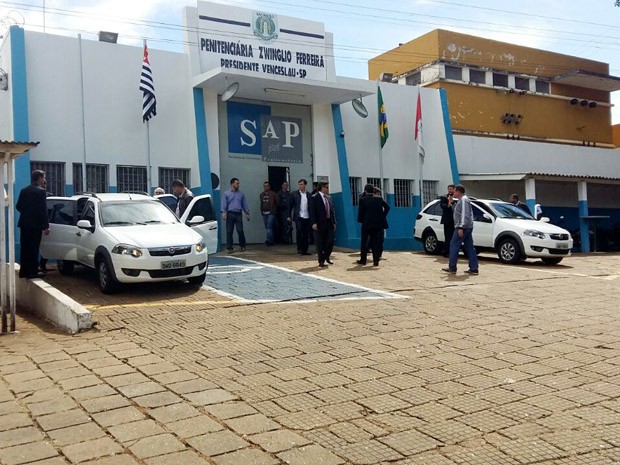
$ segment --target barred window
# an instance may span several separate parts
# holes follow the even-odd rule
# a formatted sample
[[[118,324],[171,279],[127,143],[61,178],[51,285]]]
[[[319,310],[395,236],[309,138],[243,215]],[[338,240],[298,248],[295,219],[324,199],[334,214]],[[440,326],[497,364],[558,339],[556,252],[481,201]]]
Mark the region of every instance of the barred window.
[[[515,77],[515,88],[521,90],[529,91],[530,89],[530,78],[518,77],[519,76]]]
[[[500,87],[508,87],[508,75],[500,73],[493,73],[493,86]]]
[[[362,179],[359,177],[349,177],[349,181],[350,189],[352,197],[352,205],[356,207],[359,203],[359,199],[361,194],[362,188]]]
[[[472,69],[470,69],[470,77],[469,82],[473,83],[484,84],[486,83],[486,72],[482,70]]]
[[[422,206],[426,205],[433,200],[437,198],[437,191],[438,181],[427,180],[423,180],[422,185]]]
[[[190,188],[190,169],[178,168],[173,168],[159,167],[159,187],[162,187],[169,194],[172,190],[172,182],[177,179],[181,180],[186,187]]]
[[[117,192],[148,192],[147,181],[147,168],[144,166],[117,166]]]
[[[367,180],[367,184],[371,184],[372,186],[377,188],[382,189],[381,182],[380,178],[368,177]]]
[[[447,65],[445,67],[445,78],[448,79],[462,81],[462,68],[457,66],[453,66]]]
[[[411,207],[412,203],[411,199],[412,195],[412,180],[394,179],[394,195],[395,207]]]
[[[536,92],[541,93],[550,93],[550,84],[548,81],[540,80],[536,80]]]
[[[406,85],[410,85],[412,86],[419,85],[421,82],[421,72],[418,71],[406,77],[405,80]]]
[[[31,171],[38,170],[45,171],[47,184],[46,187],[47,192],[55,196],[65,196],[65,162],[43,162],[31,161],[30,165]]]
[[[109,191],[109,166],[102,164],[86,164],[86,192],[104,193]],[[76,193],[84,191],[83,187],[82,170],[82,164],[74,163],[73,166],[73,178],[74,192]]]

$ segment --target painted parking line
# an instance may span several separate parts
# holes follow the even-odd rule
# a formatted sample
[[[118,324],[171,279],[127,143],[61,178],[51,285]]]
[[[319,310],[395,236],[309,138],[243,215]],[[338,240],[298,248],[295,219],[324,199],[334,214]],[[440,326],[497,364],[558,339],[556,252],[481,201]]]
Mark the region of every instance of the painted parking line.
[[[84,308],[91,310],[101,310],[121,308],[135,308],[158,307],[194,306],[213,305],[218,305],[233,304],[237,303],[236,299],[234,300],[211,300],[189,301],[179,301],[157,302],[142,302],[127,304],[114,304],[106,305],[90,304],[84,305]]]
[[[210,260],[206,283],[203,287],[220,295],[245,303],[289,303],[312,302],[322,300],[398,299],[408,297],[388,292],[377,290],[354,284],[346,283],[324,277],[304,273],[273,265],[235,257],[219,256],[213,256]]]

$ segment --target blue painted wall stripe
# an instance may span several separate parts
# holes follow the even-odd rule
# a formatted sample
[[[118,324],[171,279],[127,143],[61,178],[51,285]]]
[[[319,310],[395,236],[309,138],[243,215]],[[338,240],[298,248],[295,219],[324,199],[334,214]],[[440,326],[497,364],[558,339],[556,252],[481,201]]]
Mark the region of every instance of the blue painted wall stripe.
[[[29,127],[28,102],[25,36],[24,30],[16,26],[10,26],[11,63],[11,80],[10,87],[12,95],[13,141],[30,142]],[[30,183],[30,151],[15,160],[15,175],[14,194],[16,202],[21,189]],[[20,230],[15,226],[16,260],[20,260]],[[16,212],[15,225],[19,218],[19,213]]]
[[[585,219],[581,219],[581,217],[588,216],[589,212],[588,201],[586,200],[580,200],[579,203],[580,228],[581,246],[581,251],[585,253],[590,252],[589,229],[589,222]]]
[[[340,106],[336,104],[332,104],[332,110],[333,122],[339,169],[341,185],[341,195],[337,196],[333,196],[335,203],[339,200],[340,205],[335,205],[336,209],[338,224],[336,231],[336,238],[338,245],[342,245],[342,240],[347,241],[357,237],[356,218],[353,217],[352,198],[349,181],[349,173],[345,140],[341,135],[344,130]]]
[[[439,89],[445,130],[447,146],[449,157],[453,183],[459,184],[460,180],[458,167],[450,118],[447,96],[445,89]]]
[[[196,132],[198,160],[199,162],[199,170],[201,183],[200,188],[200,194],[213,194],[213,189],[211,179],[211,172],[209,155],[207,129],[206,115],[204,101],[203,88],[194,88],[193,91]],[[217,205],[213,207],[219,208]]]

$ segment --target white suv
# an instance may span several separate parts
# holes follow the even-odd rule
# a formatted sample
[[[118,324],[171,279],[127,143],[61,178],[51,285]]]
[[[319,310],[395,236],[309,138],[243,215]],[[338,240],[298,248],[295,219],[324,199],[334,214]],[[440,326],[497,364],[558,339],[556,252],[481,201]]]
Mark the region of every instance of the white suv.
[[[47,202],[51,234],[43,236],[40,249],[42,257],[56,260],[60,274],[71,274],[76,263],[95,269],[98,274],[99,285],[102,292],[107,293],[117,290],[119,283],[132,283],[174,280],[188,280],[191,285],[200,285],[204,282],[208,264],[207,246],[202,236],[183,223],[161,202],[147,195],[135,194],[93,194],[68,197],[48,197]],[[198,215],[189,219],[188,224],[205,224],[205,217]]]
[[[574,243],[570,234],[567,230],[548,223],[548,218],[535,219],[521,209],[509,203],[498,200],[471,199],[474,217],[473,240],[477,252],[492,251],[497,253],[501,262],[515,264],[527,258],[540,258],[546,264],[552,265],[560,263],[563,258],[570,255]],[[429,203],[415,219],[414,237],[423,243],[424,251],[429,254],[437,254],[443,249],[445,242],[441,218],[442,212],[439,199]]]

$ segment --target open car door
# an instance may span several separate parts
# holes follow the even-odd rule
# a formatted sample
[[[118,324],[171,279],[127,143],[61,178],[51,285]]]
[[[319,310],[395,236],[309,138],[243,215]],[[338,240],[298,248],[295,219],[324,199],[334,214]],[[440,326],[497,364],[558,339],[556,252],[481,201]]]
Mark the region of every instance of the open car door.
[[[180,219],[180,221],[192,228],[202,236],[207,247],[209,255],[217,252],[219,236],[218,231],[218,225],[210,194],[195,196]],[[189,221],[196,216],[202,216],[205,220],[199,223],[189,224]]]

